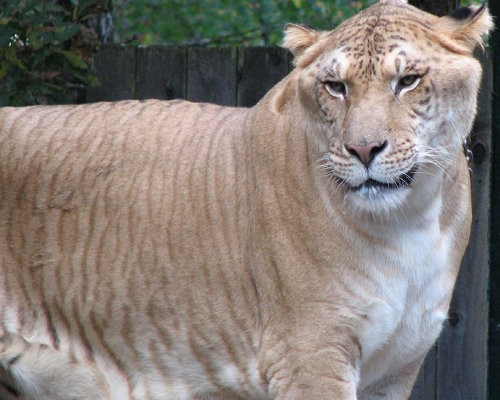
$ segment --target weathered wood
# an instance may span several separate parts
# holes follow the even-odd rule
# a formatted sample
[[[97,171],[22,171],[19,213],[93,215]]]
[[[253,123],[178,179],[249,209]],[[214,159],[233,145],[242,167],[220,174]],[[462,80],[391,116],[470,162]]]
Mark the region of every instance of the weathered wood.
[[[426,358],[425,362],[421,369],[418,377],[415,383],[410,400],[431,400],[435,399],[436,389],[436,352],[437,350],[435,345],[430,351]]]
[[[472,164],[473,219],[470,242],[461,267],[449,313],[449,319],[438,343],[437,362],[437,400],[456,400],[487,399],[487,351],[489,254],[488,239],[489,235],[491,142],[491,103],[492,71],[488,52],[479,56],[484,70],[482,86],[479,98],[479,111],[472,131],[470,148],[472,149],[474,160]]]
[[[186,97],[187,70],[187,49],[178,47],[166,46],[150,46],[138,48],[137,55],[136,90],[136,99],[154,98],[161,99],[173,99]]]
[[[490,43],[493,48],[493,70],[492,107],[492,136],[493,144],[492,167],[491,214],[491,231],[490,242],[491,256],[490,279],[489,340],[488,346],[489,354],[488,399],[493,400],[500,400],[500,31],[499,27],[500,15],[500,1],[489,1],[490,10],[495,18],[497,28],[493,31]]]
[[[199,48],[189,48],[187,60],[187,99],[200,102],[209,102],[223,105],[236,106],[236,77],[237,67],[236,63],[237,53],[237,48],[209,48],[201,47]]]
[[[106,101],[114,101],[135,98],[135,92],[136,54],[136,47],[132,46],[110,45],[106,45],[96,54],[94,64],[100,85],[96,87],[89,87],[87,91],[87,102]]]
[[[289,72],[289,62],[288,51],[284,49],[276,47],[250,47],[248,48],[240,48],[238,54],[238,91],[237,104],[240,106],[252,106],[258,102],[271,87],[282,79]]]

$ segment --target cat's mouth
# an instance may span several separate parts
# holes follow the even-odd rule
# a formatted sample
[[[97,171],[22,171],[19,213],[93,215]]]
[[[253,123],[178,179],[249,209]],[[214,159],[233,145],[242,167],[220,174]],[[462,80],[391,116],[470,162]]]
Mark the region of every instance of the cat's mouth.
[[[341,178],[337,178],[338,182],[343,186],[348,188],[351,192],[377,192],[383,190],[392,190],[406,187],[412,184],[414,180],[414,178],[417,168],[413,167],[407,172],[391,180],[391,182],[384,182],[371,178],[369,178],[362,183],[358,185],[354,186],[350,185],[347,181]]]
[[[370,178],[361,184],[357,186],[350,186],[350,190],[355,191],[366,189],[396,189],[408,186],[412,184],[416,170],[416,168],[412,168],[410,171],[399,176],[395,179],[389,183],[380,181]]]

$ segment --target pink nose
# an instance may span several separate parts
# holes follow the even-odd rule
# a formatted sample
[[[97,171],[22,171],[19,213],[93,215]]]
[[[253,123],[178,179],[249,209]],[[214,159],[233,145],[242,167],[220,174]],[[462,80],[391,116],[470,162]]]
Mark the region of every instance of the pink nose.
[[[357,157],[367,168],[376,155],[380,153],[387,145],[387,141],[374,141],[365,145],[361,145],[347,144],[345,146],[348,152],[352,155]]]

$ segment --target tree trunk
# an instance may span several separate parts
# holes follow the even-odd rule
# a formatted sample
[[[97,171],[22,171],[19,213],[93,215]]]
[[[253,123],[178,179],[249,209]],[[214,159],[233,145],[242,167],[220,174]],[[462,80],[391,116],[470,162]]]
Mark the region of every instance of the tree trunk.
[[[409,3],[414,6],[420,9],[431,13],[440,16],[451,14],[454,11],[460,6],[460,0],[410,0]]]

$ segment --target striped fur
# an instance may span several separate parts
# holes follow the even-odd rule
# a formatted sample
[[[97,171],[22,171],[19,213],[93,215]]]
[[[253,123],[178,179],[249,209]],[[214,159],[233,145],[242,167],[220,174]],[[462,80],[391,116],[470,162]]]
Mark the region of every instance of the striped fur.
[[[285,42],[297,55],[297,68],[250,110],[176,101],[130,101],[84,105],[0,109],[0,238],[0,378],[1,399],[152,399],[156,400],[319,399],[407,399],[424,356],[438,335],[446,314],[458,268],[468,240],[470,221],[470,192],[467,166],[459,145],[471,127],[481,71],[456,30],[463,27],[457,22],[445,43],[435,43],[427,63],[440,63],[428,76],[397,99],[405,108],[391,108],[391,78],[379,73],[400,39],[381,40],[377,29],[420,21],[423,41],[428,42],[441,21],[397,1],[382,1],[330,33],[315,33],[290,25]],[[357,63],[368,54],[338,54],[339,45],[366,43],[366,36],[351,34],[376,15],[384,24],[368,33],[389,49],[387,56]],[[364,135],[378,135],[383,131],[388,144],[366,169],[345,145],[355,140],[359,149]],[[346,94],[326,91],[320,76],[337,71],[354,71]],[[464,84],[455,86],[446,74],[461,65]],[[388,186],[398,176],[414,168],[419,171],[404,184]],[[441,112],[430,114],[421,107],[429,102]],[[475,22],[462,21],[472,33]],[[421,46],[419,39],[402,30],[414,42]],[[481,28],[489,14],[482,10]],[[371,103],[360,102],[364,92]]]

